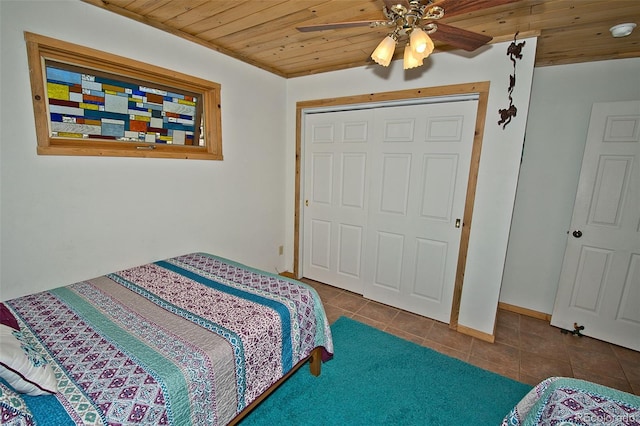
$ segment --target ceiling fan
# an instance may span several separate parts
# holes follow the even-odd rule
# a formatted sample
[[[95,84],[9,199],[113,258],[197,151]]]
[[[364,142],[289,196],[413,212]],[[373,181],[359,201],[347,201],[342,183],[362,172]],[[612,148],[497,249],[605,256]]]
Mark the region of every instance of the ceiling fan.
[[[353,21],[313,25],[297,27],[299,31],[306,32],[358,27],[387,27],[392,30],[378,46],[371,56],[374,61],[383,66],[388,66],[392,58],[398,41],[407,38],[404,54],[404,68],[408,69],[422,65],[424,60],[434,49],[432,38],[443,43],[468,51],[473,51],[492,40],[491,36],[477,33],[452,26],[439,22],[444,16],[449,17],[464,13],[468,13],[513,2],[518,0],[383,0],[385,5],[382,10],[386,20]]]

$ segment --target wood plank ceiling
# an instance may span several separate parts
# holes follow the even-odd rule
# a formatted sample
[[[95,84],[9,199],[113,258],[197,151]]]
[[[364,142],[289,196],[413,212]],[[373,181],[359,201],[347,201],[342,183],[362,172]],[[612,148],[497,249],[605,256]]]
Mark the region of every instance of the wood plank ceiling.
[[[82,0],[87,3],[171,33],[279,75],[288,78],[368,65],[378,66],[369,60],[370,54],[390,29],[364,27],[300,33],[295,27],[346,21],[383,20],[383,0],[251,0],[247,1],[189,0]],[[494,41],[512,41],[517,31],[519,39],[533,34],[539,36],[536,57],[536,66],[543,66],[635,57],[640,57],[640,0],[520,0],[504,5],[442,19],[442,23],[492,36]],[[628,37],[613,38],[609,30],[612,26],[629,21],[639,25]],[[436,42],[435,55],[452,50],[449,46]],[[401,57],[402,49],[397,48],[396,59]]]

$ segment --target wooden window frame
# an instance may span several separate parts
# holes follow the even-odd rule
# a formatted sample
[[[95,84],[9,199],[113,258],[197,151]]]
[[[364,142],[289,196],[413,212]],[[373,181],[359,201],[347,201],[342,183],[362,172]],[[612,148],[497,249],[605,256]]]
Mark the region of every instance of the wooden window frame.
[[[152,65],[78,45],[31,33],[25,31],[37,140],[37,154],[42,155],[98,156],[172,158],[212,160],[222,160],[221,114],[220,99],[220,84]],[[203,105],[202,120],[203,126],[204,146],[196,146],[95,139],[55,137],[51,137],[46,80],[45,60],[93,70],[127,79],[131,79],[174,89],[178,92],[182,91],[197,94]]]

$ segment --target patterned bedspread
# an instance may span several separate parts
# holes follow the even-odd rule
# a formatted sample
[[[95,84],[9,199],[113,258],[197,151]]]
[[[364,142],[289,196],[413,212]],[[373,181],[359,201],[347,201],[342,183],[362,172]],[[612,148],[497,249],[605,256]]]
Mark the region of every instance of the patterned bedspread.
[[[334,352],[329,325],[317,292],[299,282],[257,270],[208,254],[194,253],[129,269],[90,280],[4,302],[17,318],[22,332],[52,366],[58,382],[58,394],[33,397],[14,393],[4,383],[0,388],[0,400],[9,401],[27,412],[42,425],[65,424],[137,424],[224,425],[315,349],[322,346],[325,360]]]
[[[505,418],[502,423],[503,426],[518,425],[555,425],[560,426],[589,425],[629,425],[640,426],[640,397],[594,383],[572,378],[552,377],[543,381],[531,390]]]

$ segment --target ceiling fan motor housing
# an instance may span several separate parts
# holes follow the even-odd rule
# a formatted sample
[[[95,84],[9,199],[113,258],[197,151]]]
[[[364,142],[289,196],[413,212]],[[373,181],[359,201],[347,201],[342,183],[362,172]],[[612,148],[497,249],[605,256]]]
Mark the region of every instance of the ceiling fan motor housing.
[[[394,32],[398,35],[409,34],[415,27],[419,27],[422,20],[437,20],[442,18],[446,12],[441,6],[432,6],[424,5],[418,0],[413,0],[408,3],[408,7],[402,3],[397,3],[390,6],[385,6],[383,10],[385,15],[388,19],[387,26],[396,28]],[[430,34],[437,30],[437,25],[434,23],[429,23],[422,29]]]

